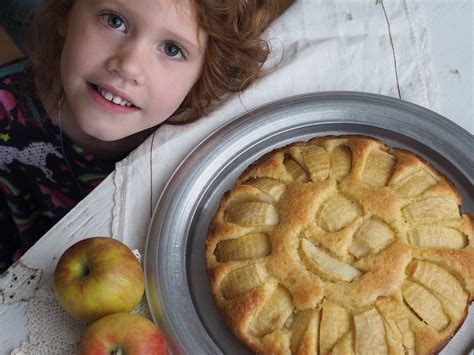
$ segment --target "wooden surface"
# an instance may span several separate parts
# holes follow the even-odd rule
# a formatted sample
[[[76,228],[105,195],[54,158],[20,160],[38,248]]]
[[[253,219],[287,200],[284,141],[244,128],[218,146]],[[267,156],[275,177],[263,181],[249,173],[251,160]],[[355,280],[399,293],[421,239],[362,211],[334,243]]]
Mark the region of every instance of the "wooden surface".
[[[0,26],[0,65],[22,56],[22,52],[17,48],[4,29]]]

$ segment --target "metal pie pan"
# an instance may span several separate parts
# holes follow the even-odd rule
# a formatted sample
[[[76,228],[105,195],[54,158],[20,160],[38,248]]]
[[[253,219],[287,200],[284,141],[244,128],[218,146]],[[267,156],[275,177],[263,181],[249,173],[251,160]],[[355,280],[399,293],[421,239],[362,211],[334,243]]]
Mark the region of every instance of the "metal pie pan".
[[[219,204],[221,198],[247,166],[266,153],[296,141],[307,140],[314,136],[352,134],[360,134],[379,138],[392,147],[400,147],[413,151],[430,163],[454,182],[464,199],[463,210],[472,212],[474,208],[473,186],[474,182],[474,158],[470,150],[474,145],[474,140],[472,135],[447,119],[425,108],[394,98],[372,94],[353,92],[325,92],[301,95],[270,103],[235,119],[212,134],[191,152],[176,170],[168,182],[156,206],[147,238],[145,256],[146,292],[148,304],[155,322],[162,327],[172,352],[176,354],[243,354],[250,353],[234,336],[224,323],[215,305],[208,282],[204,258],[205,240],[209,223]],[[471,334],[474,330],[474,308],[471,304],[469,314],[463,326],[443,350],[443,354],[464,354],[473,347]]]

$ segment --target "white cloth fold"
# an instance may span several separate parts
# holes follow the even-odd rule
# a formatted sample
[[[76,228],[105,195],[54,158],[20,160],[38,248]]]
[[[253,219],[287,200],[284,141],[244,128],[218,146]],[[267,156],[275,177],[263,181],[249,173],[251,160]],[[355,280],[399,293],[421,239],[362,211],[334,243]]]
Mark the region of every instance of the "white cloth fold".
[[[299,0],[274,22],[264,35],[273,49],[265,68],[273,70],[240,95],[236,95],[207,117],[194,123],[182,126],[163,126],[126,159],[117,165],[115,176],[116,189],[113,222],[113,235],[123,240],[130,246],[143,252],[151,214],[150,208],[154,207],[166,183],[174,171],[192,149],[208,135],[233,118],[263,104],[292,95],[318,91],[344,90],[369,92],[398,97],[435,110],[437,106],[437,88],[431,69],[427,34],[423,22],[423,16],[418,0],[386,0],[382,3],[374,0],[326,1],[322,0]]]

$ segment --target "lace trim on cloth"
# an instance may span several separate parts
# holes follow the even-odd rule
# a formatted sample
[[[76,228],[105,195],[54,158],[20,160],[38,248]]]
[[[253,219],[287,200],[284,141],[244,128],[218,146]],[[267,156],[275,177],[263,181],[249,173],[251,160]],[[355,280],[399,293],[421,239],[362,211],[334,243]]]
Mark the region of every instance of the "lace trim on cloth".
[[[123,241],[122,233],[123,227],[123,220],[124,210],[122,207],[125,200],[125,196],[124,196],[126,189],[126,180],[123,175],[126,173],[128,165],[128,158],[126,158],[121,161],[117,163],[114,173],[114,177],[113,179],[115,188],[114,199],[114,204],[112,214],[113,214],[112,221],[112,235],[117,239]]]
[[[34,297],[34,294],[41,279],[42,272],[39,270],[31,268],[19,262],[17,262],[9,268],[5,274],[0,279],[0,304],[13,304],[19,302],[24,302]]]
[[[53,277],[51,276],[35,293],[31,300],[26,314],[28,321],[29,336],[27,340],[21,343],[19,347],[14,349],[11,353],[12,355],[27,354],[73,354],[77,352],[77,347],[82,335],[90,323],[83,321],[79,321],[66,314],[57,302],[53,288]],[[145,296],[141,302],[131,313],[137,314],[152,320],[146,301]],[[36,274],[29,272],[22,274],[21,280],[27,279]],[[134,253],[140,261],[142,255],[135,249]],[[41,271],[35,270],[41,277]],[[32,270],[24,266],[21,267]]]
[[[29,339],[21,344],[20,348],[14,349],[10,354],[71,354],[75,352],[76,344],[87,327],[87,323],[75,320],[64,312],[57,301],[52,286],[52,279],[46,283],[44,288],[39,289],[30,303],[27,313],[29,335]]]

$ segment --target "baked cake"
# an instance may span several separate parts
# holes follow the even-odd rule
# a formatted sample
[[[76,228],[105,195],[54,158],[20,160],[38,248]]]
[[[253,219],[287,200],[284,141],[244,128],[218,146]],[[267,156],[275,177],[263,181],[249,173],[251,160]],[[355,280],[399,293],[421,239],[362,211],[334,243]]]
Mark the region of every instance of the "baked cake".
[[[388,147],[380,140],[363,136],[328,136],[295,143],[267,154],[245,170],[230,191],[225,194],[210,226],[206,244],[205,258],[213,295],[225,321],[239,339],[255,352],[278,354],[428,354],[441,350],[463,323],[474,294],[474,224],[472,215],[460,211],[462,200],[454,185],[427,162],[409,151]]]

